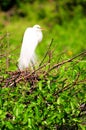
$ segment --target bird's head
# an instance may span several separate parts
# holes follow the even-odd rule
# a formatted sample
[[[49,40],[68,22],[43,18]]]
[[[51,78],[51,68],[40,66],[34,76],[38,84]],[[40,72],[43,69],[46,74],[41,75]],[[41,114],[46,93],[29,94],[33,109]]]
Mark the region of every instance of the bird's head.
[[[40,25],[34,25],[33,28],[38,31],[44,30],[43,27],[42,29]]]
[[[36,35],[36,37],[38,40],[39,43],[41,41],[43,36],[42,33],[43,28],[42,28],[38,25],[37,24],[33,26],[34,31]]]

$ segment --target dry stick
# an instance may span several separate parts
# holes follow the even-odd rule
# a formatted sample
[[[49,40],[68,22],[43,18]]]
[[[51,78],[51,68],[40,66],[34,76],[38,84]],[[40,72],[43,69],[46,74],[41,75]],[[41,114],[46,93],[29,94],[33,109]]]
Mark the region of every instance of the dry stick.
[[[45,74],[46,75],[51,71],[54,69],[59,67],[60,66],[69,62],[71,62],[78,57],[83,56],[81,55],[86,55],[86,51],[83,52],[69,59],[64,61],[57,64],[56,64],[48,70]]]
[[[20,74],[19,72],[18,74],[13,81],[13,83],[10,83],[16,86],[16,81]]]
[[[15,84],[15,80],[19,77],[21,73],[19,72],[17,72],[17,75],[13,75],[11,78],[7,79],[5,83],[8,85],[5,86],[10,86],[8,84],[10,84],[14,82]]]
[[[82,80],[75,82],[70,83],[61,89],[59,90],[55,93],[54,92],[54,96],[58,95],[58,94],[71,88],[73,87],[71,86],[75,87],[73,86],[79,85],[83,83],[86,83],[86,79]]]
[[[0,54],[0,58],[8,56],[5,54]]]
[[[50,63],[51,63],[52,54],[50,50],[48,55],[49,55],[48,63]],[[48,69],[49,71],[50,67],[50,64],[49,64]]]
[[[39,65],[40,66],[41,66],[45,59],[48,53],[53,42],[53,37],[51,41],[51,42],[46,53],[45,53],[44,57]]]
[[[79,83],[85,83],[86,85],[86,79],[82,80],[80,80]]]
[[[6,59],[6,67],[8,70],[9,66],[9,33],[7,33],[7,46]]]
[[[9,50],[9,54],[19,48],[20,48],[21,45],[16,46],[13,50]],[[6,57],[6,54],[0,54],[0,57]],[[4,34],[6,35],[2,37],[2,39],[6,36],[9,34]]]
[[[7,35],[7,33],[5,34],[4,35],[0,37],[0,40],[3,40]]]
[[[9,54],[14,51],[22,45],[17,45],[19,46],[16,46],[13,50],[9,51]],[[6,54],[0,54],[0,57],[6,57]]]

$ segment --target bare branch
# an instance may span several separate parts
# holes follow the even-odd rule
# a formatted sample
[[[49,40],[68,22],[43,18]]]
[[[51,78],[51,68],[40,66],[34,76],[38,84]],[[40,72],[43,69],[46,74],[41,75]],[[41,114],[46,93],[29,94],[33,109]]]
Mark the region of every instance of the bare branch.
[[[57,64],[56,64],[48,70],[49,71],[44,74],[46,75],[51,71],[56,68],[58,68],[58,67],[63,65],[64,64],[69,63],[67,62],[71,62],[75,59],[81,56],[86,55],[86,51],[83,52],[67,60],[61,62]]]
[[[53,39],[52,39],[47,51],[44,56],[40,64],[38,65],[41,66],[49,52],[51,46],[53,42]]]

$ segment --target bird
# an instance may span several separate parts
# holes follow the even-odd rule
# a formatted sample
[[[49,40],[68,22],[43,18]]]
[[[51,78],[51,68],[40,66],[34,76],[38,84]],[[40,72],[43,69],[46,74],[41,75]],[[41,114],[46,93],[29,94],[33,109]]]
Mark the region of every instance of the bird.
[[[18,62],[18,67],[20,71],[22,71],[29,68],[29,65],[31,68],[34,64],[35,66],[36,61],[36,57],[37,57],[35,53],[36,48],[39,42],[41,42],[43,38],[42,30],[44,29],[39,26],[41,25],[36,25],[38,24],[34,25],[33,27],[29,27],[25,30],[24,34],[21,48],[20,55]]]

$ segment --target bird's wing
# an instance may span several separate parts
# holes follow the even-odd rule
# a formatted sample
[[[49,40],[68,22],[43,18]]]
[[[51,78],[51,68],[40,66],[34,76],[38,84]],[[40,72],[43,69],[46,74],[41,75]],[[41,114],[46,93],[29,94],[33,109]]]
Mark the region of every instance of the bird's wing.
[[[26,43],[26,45],[28,41],[31,41],[33,32],[32,28],[27,28],[25,31],[23,38],[23,43]]]
[[[21,52],[20,56],[23,57],[24,60],[28,59],[26,60],[30,61],[30,59],[31,59],[33,55],[38,42],[36,38],[35,37],[35,33],[33,29],[31,28],[27,28],[24,34],[22,45]]]

